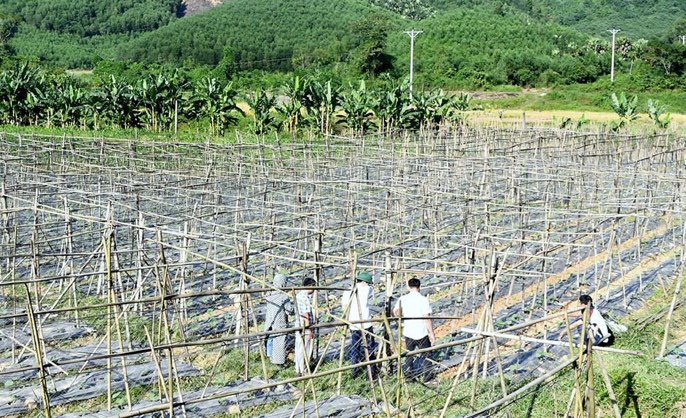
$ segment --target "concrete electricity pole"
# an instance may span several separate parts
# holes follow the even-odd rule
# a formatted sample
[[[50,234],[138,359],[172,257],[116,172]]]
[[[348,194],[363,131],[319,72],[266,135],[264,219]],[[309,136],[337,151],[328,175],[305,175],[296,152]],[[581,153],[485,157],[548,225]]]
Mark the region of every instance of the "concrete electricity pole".
[[[614,78],[615,58],[615,44],[616,34],[621,31],[618,29],[610,29],[612,30],[608,30],[608,32],[612,33],[612,45],[611,66],[611,82],[614,82]]]
[[[411,101],[413,97],[413,72],[414,74],[413,65],[414,61],[413,57],[414,53],[414,41],[417,36],[423,32],[413,30],[403,32],[410,36],[410,62],[409,85],[409,96]]]

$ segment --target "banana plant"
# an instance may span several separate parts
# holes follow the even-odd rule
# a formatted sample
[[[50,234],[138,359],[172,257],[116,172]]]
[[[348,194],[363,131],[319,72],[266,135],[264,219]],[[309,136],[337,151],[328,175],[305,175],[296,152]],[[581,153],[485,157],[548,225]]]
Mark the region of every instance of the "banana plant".
[[[667,107],[656,100],[649,99],[647,105],[648,114],[649,118],[653,121],[656,126],[662,129],[666,129],[670,123],[670,115],[667,111]]]
[[[252,111],[252,128],[255,133],[259,135],[263,134],[272,128],[276,128],[278,125],[272,113],[272,109],[276,103],[276,98],[273,96],[262,90],[257,90],[247,96],[247,103]]]
[[[4,104],[1,111],[5,123],[17,125],[26,125],[31,120],[37,119],[37,115],[32,115],[32,112],[40,109],[39,98],[43,96],[46,88],[45,76],[44,78],[37,69],[31,67],[27,64],[15,66],[15,68],[5,72],[0,80],[0,101]]]
[[[471,95],[464,93],[460,93],[459,95],[451,97],[450,102],[451,110],[447,116],[447,120],[452,124],[457,125],[466,125],[468,116],[465,112],[469,109],[471,101]]]
[[[53,87],[57,93],[55,96],[55,117],[62,127],[73,127],[83,123],[83,119],[88,99],[86,91],[71,80],[59,80]]]
[[[172,128],[178,109],[178,103],[182,100],[187,84],[176,72],[170,75],[162,74],[150,75],[140,81],[135,90],[140,98],[141,107],[138,111],[144,115],[144,121],[146,126],[154,131],[168,130]]]
[[[456,112],[455,102],[454,98],[446,94],[444,90],[438,89],[431,92],[431,99],[432,113],[429,127],[442,125],[450,121]]]
[[[459,111],[465,109],[469,100],[468,96],[451,96],[441,89],[437,89],[430,91],[418,92],[413,96],[412,107],[413,111],[406,125],[410,128],[424,130],[433,129],[449,123],[464,123],[465,117]]]
[[[96,92],[93,97],[93,102],[95,109],[95,115],[100,115],[104,121],[121,128],[140,127],[138,105],[139,99],[135,94],[131,85],[123,81],[119,80],[112,74],[108,81],[101,86]],[[98,122],[94,121],[94,125],[98,126]]]
[[[380,90],[377,97],[375,111],[379,121],[379,129],[380,133],[391,133],[397,128],[403,127],[406,123],[414,118],[414,110],[409,99],[409,85],[406,81],[401,83],[396,83],[389,79],[386,87]]]
[[[358,87],[354,87],[351,82],[349,85],[350,89],[343,94],[341,102],[341,107],[344,112],[340,121],[348,130],[351,135],[356,136],[362,136],[375,126],[374,121],[374,113],[372,109],[375,107],[375,101],[370,91],[368,90],[364,81],[360,81]]]
[[[611,107],[619,117],[618,121],[614,123],[613,130],[619,130],[627,124],[639,118],[637,111],[637,105],[638,99],[636,95],[628,99],[623,91],[618,97],[614,92],[611,96]]]
[[[409,128],[423,130],[433,121],[435,111],[434,107],[434,99],[431,92],[418,91],[413,94],[412,107],[414,111],[412,119],[408,119],[409,124]]]
[[[236,99],[237,93],[232,84],[233,83],[223,84],[215,78],[209,77],[205,77],[196,87],[192,100],[199,116],[207,118],[210,124],[211,135],[223,135],[227,128],[238,123],[238,115],[244,115],[243,111],[237,106]]]
[[[463,112],[469,110],[470,105],[472,98],[470,94],[464,93],[460,93],[460,96],[453,96],[453,105],[456,110]]]
[[[53,91],[48,88],[35,88],[29,92],[23,105],[23,115],[20,123],[25,125],[38,126],[43,120],[45,115],[49,115],[49,121],[48,125],[50,125],[54,114],[54,101],[50,93]]]
[[[332,134],[335,123],[335,116],[341,101],[341,87],[333,86],[332,81],[329,80],[324,83],[317,81],[313,81],[307,84],[303,98],[303,106],[308,116],[318,131],[325,135]]]
[[[285,127],[290,133],[294,135],[300,126],[303,108],[303,101],[308,82],[301,80],[299,76],[295,76],[291,81],[282,87],[282,93],[285,97],[285,101],[276,108],[283,115],[285,122]]]

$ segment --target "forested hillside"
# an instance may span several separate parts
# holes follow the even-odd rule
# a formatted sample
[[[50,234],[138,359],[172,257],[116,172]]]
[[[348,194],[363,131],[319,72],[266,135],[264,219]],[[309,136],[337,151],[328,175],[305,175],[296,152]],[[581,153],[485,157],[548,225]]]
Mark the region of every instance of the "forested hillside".
[[[419,80],[431,85],[445,85],[456,79],[465,81],[467,85],[482,86],[503,84],[530,85],[563,82],[586,82],[595,80],[608,62],[603,57],[586,47],[587,37],[554,24],[532,24],[521,14],[500,15],[476,8],[462,8],[439,14],[435,17],[419,22],[416,26],[424,31],[416,40],[416,65]],[[404,34],[393,34],[389,49],[397,56],[406,56],[408,40]]]
[[[349,52],[354,34],[352,29],[356,23],[375,10],[382,12],[380,8],[374,9],[366,1],[354,0],[234,0],[202,14],[177,21],[155,32],[143,35],[120,49],[120,58],[145,62],[166,62],[179,63],[189,60],[198,64],[218,64],[225,52],[231,54],[238,69],[290,69],[292,57],[304,56],[307,60],[318,60],[328,62],[341,61],[341,57]],[[397,21],[398,17],[387,12],[383,15],[388,22]]]
[[[27,25],[46,31],[73,34],[83,37],[90,37],[98,35],[127,34],[150,31],[166,25],[176,18],[180,11],[181,0],[120,0],[114,1],[88,0],[4,0],[2,8],[4,13],[20,16]]]
[[[71,68],[89,68],[101,58],[115,58],[115,47],[143,32],[150,32],[167,25],[178,18],[183,9],[181,0],[5,0],[0,3],[0,15],[16,23],[16,33],[10,43],[19,55],[31,59],[36,58],[45,64]]]
[[[511,2],[536,19],[548,19],[572,27],[583,32],[597,36],[607,36],[606,30],[613,28],[619,28],[625,36],[632,38],[648,38],[661,35],[668,28],[680,17],[686,16],[686,2],[681,0],[537,0],[515,0]]]
[[[499,13],[487,8],[454,8],[419,21],[402,20],[396,14],[384,13],[361,2],[349,1],[331,2],[323,0],[236,0],[198,16],[177,21],[162,29],[139,37],[122,48],[120,57],[139,62],[182,62],[190,60],[195,63],[215,65],[222,60],[230,61],[236,70],[283,70],[306,69],[335,65],[340,73],[359,74],[384,72],[362,67],[370,63],[398,75],[407,73],[408,37],[402,32],[414,26],[425,31],[417,40],[416,56],[418,82],[434,86],[486,86],[502,84],[526,85],[585,82],[593,81],[608,68],[609,62],[603,51],[597,51],[587,47],[588,37],[554,23],[540,23],[533,21],[521,12]],[[374,50],[385,49],[387,62],[379,62],[385,58],[374,56]]]
[[[423,5],[439,12],[462,7],[486,8],[501,13],[511,13],[515,10],[524,13],[539,22],[555,22],[594,36],[607,36],[606,29],[620,28],[625,36],[633,38],[648,38],[661,35],[667,29],[680,17],[686,16],[686,1],[680,0],[510,0],[506,1],[500,0],[378,0],[388,4],[406,4],[420,1]]]
[[[346,82],[363,78],[373,79],[385,73],[397,79],[408,73],[408,37],[402,32],[415,27],[425,32],[417,38],[416,58],[417,82],[423,86],[452,88],[485,88],[499,85],[540,86],[593,82],[609,72],[610,56],[608,27],[620,27],[617,50],[617,71],[630,74],[642,83],[670,88],[685,85],[686,55],[677,36],[686,33],[686,6],[681,0],[632,1],[620,0],[384,0],[232,0],[197,15],[183,17],[186,3],[181,0],[6,0],[0,3],[0,62],[27,59],[52,68],[121,68],[121,63],[181,66],[233,80],[238,73],[261,77],[292,72],[317,73]]]

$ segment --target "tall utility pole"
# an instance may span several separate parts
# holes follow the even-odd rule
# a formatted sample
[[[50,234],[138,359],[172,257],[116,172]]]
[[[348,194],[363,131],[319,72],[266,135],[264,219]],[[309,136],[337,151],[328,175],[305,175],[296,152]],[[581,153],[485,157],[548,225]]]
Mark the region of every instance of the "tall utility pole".
[[[686,45],[686,35],[681,35],[680,37],[682,41],[682,45]]]
[[[615,56],[615,46],[616,34],[621,31],[618,29],[610,29],[612,30],[608,30],[608,32],[612,33],[612,44],[611,65],[611,82],[614,82]]]
[[[411,101],[413,97],[413,77],[414,69],[413,71],[414,61],[413,57],[414,53],[414,43],[415,39],[418,35],[422,33],[422,31],[417,31],[413,30],[403,32],[410,36],[410,62],[409,85],[409,96]]]

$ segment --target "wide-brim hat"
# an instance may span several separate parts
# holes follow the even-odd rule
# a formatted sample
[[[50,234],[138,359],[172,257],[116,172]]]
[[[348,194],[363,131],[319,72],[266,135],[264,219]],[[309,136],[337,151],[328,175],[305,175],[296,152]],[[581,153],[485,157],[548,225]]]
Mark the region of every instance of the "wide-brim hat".
[[[357,275],[357,281],[364,282],[371,284],[373,281],[373,277],[370,273],[366,272],[362,272]]]

